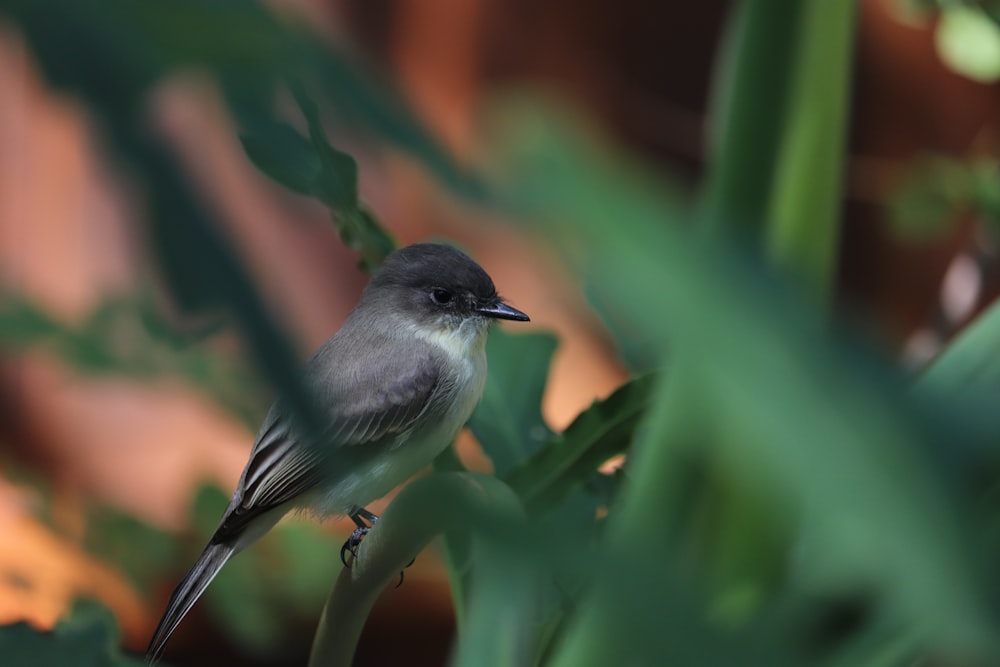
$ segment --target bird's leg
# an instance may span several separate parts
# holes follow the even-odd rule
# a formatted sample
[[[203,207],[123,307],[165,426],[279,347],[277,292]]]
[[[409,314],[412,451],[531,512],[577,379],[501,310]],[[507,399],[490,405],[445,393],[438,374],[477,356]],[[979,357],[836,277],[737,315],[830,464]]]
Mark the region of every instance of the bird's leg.
[[[342,562],[346,567],[350,567],[346,555],[349,551],[354,559],[357,557],[357,549],[364,537],[378,520],[378,516],[361,507],[354,507],[347,513],[357,527],[343,545],[341,551],[341,558]]]
[[[357,527],[345,542],[341,549],[341,559],[345,567],[350,567],[346,555],[349,552],[352,556],[352,560],[357,557],[357,549],[364,537],[371,529],[378,520],[378,516],[363,508],[354,507],[348,514]],[[399,579],[396,588],[402,585],[404,578],[404,572],[400,570]],[[415,561],[415,557],[404,568],[409,568]]]

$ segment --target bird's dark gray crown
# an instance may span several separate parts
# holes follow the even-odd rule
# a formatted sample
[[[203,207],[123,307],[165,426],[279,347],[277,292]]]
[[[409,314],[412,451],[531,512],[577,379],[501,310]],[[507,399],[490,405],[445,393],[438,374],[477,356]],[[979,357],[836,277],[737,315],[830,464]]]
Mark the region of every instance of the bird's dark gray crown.
[[[496,298],[496,289],[489,275],[473,260],[456,248],[442,244],[420,243],[401,248],[390,254],[372,280],[371,286],[390,285],[418,288],[441,288],[459,293],[469,291],[479,300],[488,300]]]

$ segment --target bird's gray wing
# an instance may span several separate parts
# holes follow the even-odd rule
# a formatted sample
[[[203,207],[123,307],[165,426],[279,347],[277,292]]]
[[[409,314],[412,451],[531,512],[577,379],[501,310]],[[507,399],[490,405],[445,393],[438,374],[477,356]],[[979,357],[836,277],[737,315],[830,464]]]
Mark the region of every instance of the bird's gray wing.
[[[213,541],[226,541],[239,535],[246,524],[258,516],[297,497],[328,480],[353,469],[355,464],[375,456],[411,431],[421,414],[433,404],[432,397],[440,385],[439,366],[430,348],[412,345],[404,353],[396,352],[393,345],[378,345],[368,341],[366,358],[369,362],[362,373],[339,372],[335,364],[338,348],[322,349],[306,368],[306,376],[328,422],[323,433],[309,442],[285,409],[276,404],[262,426],[239,485]]]

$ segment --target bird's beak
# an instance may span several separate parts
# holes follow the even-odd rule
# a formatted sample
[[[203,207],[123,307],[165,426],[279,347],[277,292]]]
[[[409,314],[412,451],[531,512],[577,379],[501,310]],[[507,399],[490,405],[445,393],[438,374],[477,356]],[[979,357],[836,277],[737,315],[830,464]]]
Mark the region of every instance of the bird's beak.
[[[503,301],[497,300],[497,301],[480,305],[476,308],[476,312],[488,317],[500,319],[519,321],[530,321],[528,315],[504,303]]]

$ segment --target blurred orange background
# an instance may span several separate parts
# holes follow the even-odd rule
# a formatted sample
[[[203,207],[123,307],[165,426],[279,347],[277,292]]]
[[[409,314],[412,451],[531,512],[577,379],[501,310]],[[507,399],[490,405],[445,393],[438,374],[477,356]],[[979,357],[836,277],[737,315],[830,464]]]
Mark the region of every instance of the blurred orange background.
[[[480,160],[480,112],[497,90],[528,84],[572,101],[596,126],[647,162],[694,186],[703,168],[705,117],[716,49],[730,3],[718,0],[680,5],[643,0],[597,3],[553,1],[286,0],[271,5],[305,19],[332,39],[349,40],[402,89],[428,127],[464,162]],[[114,610],[130,648],[142,648],[174,582],[162,582],[154,597],[140,594],[113,567],[88,554],[81,544],[84,499],[96,499],[167,530],[183,529],[194,490],[206,479],[231,490],[255,435],[224,409],[178,380],[141,381],[81,375],[44,350],[0,355],[0,467],[16,460],[50,482],[55,499],[52,523],[36,519],[37,495],[29,485],[0,482],[0,623],[24,619],[50,628],[76,595],[96,596]],[[931,23],[904,23],[885,0],[863,1],[856,59],[850,155],[838,295],[894,345],[928,318],[946,264],[970,233],[969,221],[956,220],[945,240],[919,246],[900,243],[887,230],[883,200],[905,160],[928,151],[964,157],[994,147],[1000,99],[997,87],[975,83],[950,72],[935,54]],[[0,25],[0,263],[4,288],[24,294],[65,323],[79,322],[109,294],[127,293],[150,268],[127,175],[110,163],[83,108],[46,88],[16,30]],[[320,205],[288,192],[259,173],[246,158],[212,85],[193,75],[170,81],[155,94],[155,118],[172,139],[201,192],[218,211],[268,303],[306,356],[341,325],[365,282]],[[556,332],[559,342],[543,410],[553,428],[562,428],[596,397],[606,395],[628,375],[578,286],[529,232],[455,201],[410,158],[334,136],[358,159],[362,196],[402,244],[440,236],[470,249],[511,302],[532,316],[532,329]],[[365,636],[374,645],[390,635],[404,653],[416,606],[429,643],[445,657],[452,612],[439,560],[422,555],[400,592],[385,597]],[[488,465],[467,436],[459,449],[477,467]],[[347,533],[343,521],[329,529]]]

